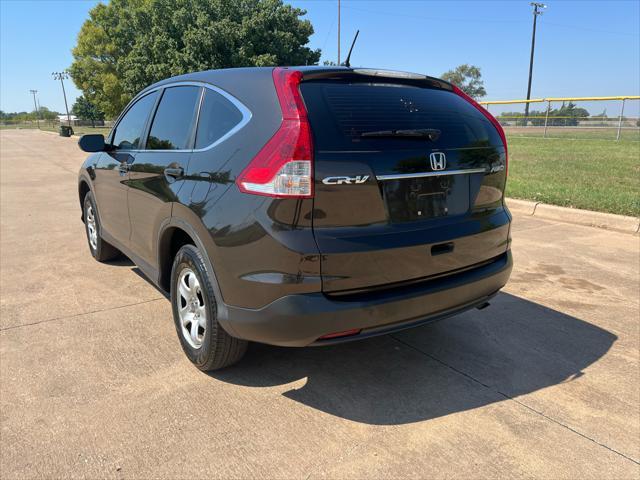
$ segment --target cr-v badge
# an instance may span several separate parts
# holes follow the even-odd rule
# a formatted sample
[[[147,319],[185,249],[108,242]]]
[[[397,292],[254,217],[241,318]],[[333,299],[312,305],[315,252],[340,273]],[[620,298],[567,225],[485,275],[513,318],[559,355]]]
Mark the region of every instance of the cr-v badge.
[[[369,179],[369,175],[359,175],[354,177],[344,176],[325,177],[322,181],[323,184],[331,185],[352,184],[360,184],[364,183]]]

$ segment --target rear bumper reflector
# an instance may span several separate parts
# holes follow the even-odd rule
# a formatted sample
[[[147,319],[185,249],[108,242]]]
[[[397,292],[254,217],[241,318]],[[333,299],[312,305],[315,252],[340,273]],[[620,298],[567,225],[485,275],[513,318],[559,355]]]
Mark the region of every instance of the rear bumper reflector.
[[[333,339],[335,338],[348,336],[355,335],[359,333],[360,333],[361,329],[351,329],[345,331],[328,334],[321,337],[317,340]]]

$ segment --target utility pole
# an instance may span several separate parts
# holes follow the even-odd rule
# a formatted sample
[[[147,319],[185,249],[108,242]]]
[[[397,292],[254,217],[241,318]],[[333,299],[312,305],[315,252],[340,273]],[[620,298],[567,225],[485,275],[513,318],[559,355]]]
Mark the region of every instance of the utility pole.
[[[64,98],[65,106],[67,117],[69,128],[71,125],[70,115],[69,113],[66,95],[64,84],[63,80],[69,78],[69,75],[67,71],[64,71],[60,72],[53,72],[52,75],[55,81],[56,80],[60,80],[62,88]]]
[[[40,129],[39,120],[39,115],[40,117],[39,111],[38,104],[37,106],[36,98],[37,90],[31,89],[30,92],[33,95],[34,105],[35,110],[36,114],[37,125],[38,129]]]
[[[540,10],[548,8],[544,3],[531,2],[530,5],[534,7],[533,12],[533,26],[530,59],[529,73],[528,82],[527,95],[526,99],[530,101],[532,78],[532,73],[534,57],[535,41],[536,30],[537,16],[544,13]],[[525,105],[524,124],[526,127],[528,123],[529,109],[529,104],[528,101]]]
[[[337,65],[340,66],[340,44],[341,22],[341,9],[340,0],[338,0],[338,11],[337,32]]]

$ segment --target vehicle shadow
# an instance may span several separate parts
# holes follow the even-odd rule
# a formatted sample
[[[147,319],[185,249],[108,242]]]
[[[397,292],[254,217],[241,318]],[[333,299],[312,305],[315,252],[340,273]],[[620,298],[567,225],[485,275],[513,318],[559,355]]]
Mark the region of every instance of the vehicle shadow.
[[[283,348],[252,344],[244,360],[234,367],[209,374],[217,380],[256,388],[282,386],[286,397],[321,411],[353,421],[381,425],[406,424],[435,418],[475,408],[549,387],[584,375],[583,370],[603,356],[617,339],[616,335],[584,321],[509,294],[501,293],[492,302],[491,307],[481,311],[474,310],[444,321],[390,335],[346,344],[317,348]]]

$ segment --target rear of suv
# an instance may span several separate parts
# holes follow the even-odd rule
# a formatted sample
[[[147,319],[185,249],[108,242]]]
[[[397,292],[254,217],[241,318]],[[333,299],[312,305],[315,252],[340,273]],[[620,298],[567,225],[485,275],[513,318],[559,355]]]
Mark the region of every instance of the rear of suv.
[[[240,360],[249,341],[288,346],[324,345],[382,334],[438,320],[475,307],[483,307],[506,283],[511,272],[510,217],[503,198],[507,172],[507,145],[501,126],[488,112],[451,83],[411,73],[339,67],[281,67],[206,71],[173,78],[148,87],[131,102],[107,139],[88,135],[79,140],[82,148],[93,153],[80,170],[79,192],[90,250],[98,260],[107,260],[123,251],[159,287],[170,294],[178,337],[187,356],[202,370],[221,368]]]

